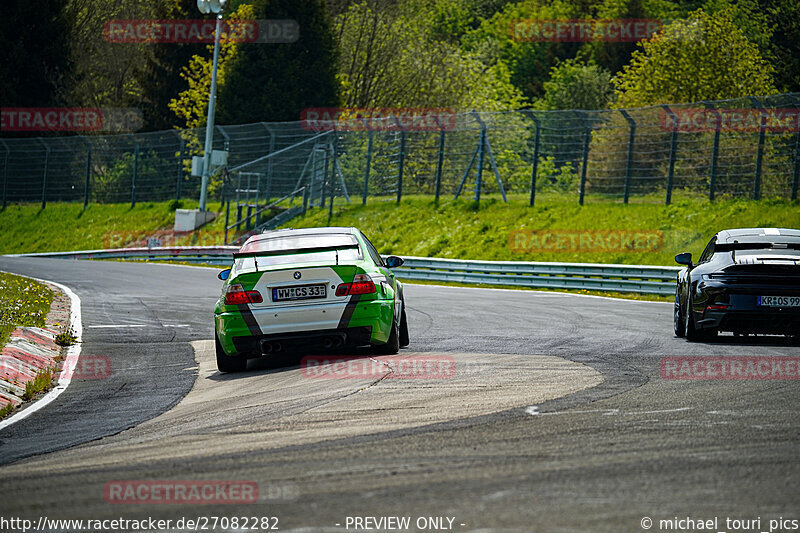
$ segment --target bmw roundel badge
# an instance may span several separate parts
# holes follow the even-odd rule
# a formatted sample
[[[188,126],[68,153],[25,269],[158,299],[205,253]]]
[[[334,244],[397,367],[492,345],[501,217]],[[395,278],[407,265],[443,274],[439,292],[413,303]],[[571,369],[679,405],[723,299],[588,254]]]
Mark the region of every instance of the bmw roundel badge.
[[[297,271],[293,274],[294,279],[298,279],[298,281],[301,277],[301,272]]]

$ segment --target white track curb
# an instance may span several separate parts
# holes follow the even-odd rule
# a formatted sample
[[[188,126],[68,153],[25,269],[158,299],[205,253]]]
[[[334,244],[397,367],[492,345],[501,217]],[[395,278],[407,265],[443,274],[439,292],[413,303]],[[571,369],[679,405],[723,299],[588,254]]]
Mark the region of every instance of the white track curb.
[[[22,410],[0,422],[0,430],[27,417],[46,406],[57,398],[67,387],[70,383],[81,351],[81,343],[79,342],[68,348],[57,386],[36,402]],[[65,286],[48,280],[43,280],[31,277],[30,279],[51,284],[62,290],[70,299],[70,327],[78,339],[82,339],[81,303],[79,298],[72,290]]]

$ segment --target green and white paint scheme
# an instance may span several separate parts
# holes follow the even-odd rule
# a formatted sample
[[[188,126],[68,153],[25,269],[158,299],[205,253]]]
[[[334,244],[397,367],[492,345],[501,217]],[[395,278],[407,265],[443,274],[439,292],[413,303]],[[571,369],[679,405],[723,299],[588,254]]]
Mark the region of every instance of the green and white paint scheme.
[[[331,343],[330,338],[348,345],[369,344],[382,353],[396,353],[398,348],[409,343],[401,284],[388,266],[399,266],[403,261],[396,257],[383,259],[366,237],[356,228],[327,227],[296,230],[278,230],[252,236],[235,255],[232,269],[220,272],[220,278],[225,280],[220,298],[214,310],[218,365],[221,371],[244,370],[248,358],[261,357],[269,349],[317,341]]]

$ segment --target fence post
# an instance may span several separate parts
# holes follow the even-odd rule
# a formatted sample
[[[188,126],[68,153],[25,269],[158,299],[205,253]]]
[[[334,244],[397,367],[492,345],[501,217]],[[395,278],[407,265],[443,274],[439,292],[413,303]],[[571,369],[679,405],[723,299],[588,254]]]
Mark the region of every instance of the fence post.
[[[365,205],[367,201],[369,180],[371,164],[371,160],[373,147],[373,137],[374,133],[371,128],[368,132],[368,142],[366,160],[364,179],[363,192],[362,205]]]
[[[755,172],[753,188],[753,199],[756,200],[760,199],[761,193],[761,178],[763,158],[763,152],[765,136],[766,118],[766,114],[764,109],[760,102],[754,97],[750,96],[749,98],[756,108],[760,110],[760,118],[758,144],[757,151]]]
[[[479,142],[478,162],[476,178],[474,201],[479,205],[482,183],[482,174],[484,162],[486,141],[486,125],[477,111],[473,110],[472,114],[475,116],[481,127]]]
[[[92,155],[92,150],[91,143],[87,140],[85,136],[79,136],[80,139],[85,143],[87,151],[86,168],[85,174],[84,195],[84,204],[83,209],[86,210],[88,206],[90,193],[91,163]]]
[[[139,159],[140,145],[135,136],[131,134],[131,137],[134,143],[134,158],[132,175],[131,190],[131,208],[135,207],[136,199],[135,191],[136,189],[136,181],[138,173],[138,165]]]
[[[399,204],[401,200],[402,194],[403,175],[406,144],[406,131],[400,122],[398,117],[394,117],[397,124],[401,129],[400,146],[400,156],[398,169],[397,188],[397,203]]]
[[[588,119],[586,112],[583,112],[584,120],[585,124],[584,128],[584,141],[581,174],[579,197],[579,205],[584,205],[585,192],[586,188],[586,180],[588,161],[589,148],[591,136],[591,124]]]
[[[438,116],[434,115],[434,119],[439,127],[440,131],[438,148],[437,163],[435,178],[435,204],[438,205],[441,191],[441,183],[443,167],[443,163],[446,135],[444,128],[439,120]]]
[[[799,110],[795,115],[796,132],[795,133],[795,150],[794,161],[793,182],[791,196],[791,200],[797,200],[798,188],[800,180],[800,106],[797,101],[792,97],[792,101],[795,107]]]
[[[181,134],[181,132],[176,130],[175,132],[178,137],[179,141],[179,146],[177,166],[176,185],[176,202],[179,201],[182,193],[183,169],[183,160],[185,152],[185,140]]]
[[[625,174],[624,193],[624,203],[627,204],[629,200],[630,190],[631,168],[632,164],[634,143],[635,138],[636,124],[633,118],[628,114],[626,110],[622,109],[621,113],[628,122],[630,128],[628,146]]]
[[[324,170],[322,182],[321,187],[321,195],[320,202],[319,206],[324,208],[326,201],[328,175],[329,173],[329,152],[327,149],[323,149],[324,157]]]
[[[713,110],[715,114],[715,132],[712,150],[712,157],[709,181],[709,201],[713,201],[715,197],[717,166],[718,152],[719,148],[720,128],[721,117],[714,104],[708,101],[703,101],[703,103],[707,109]]]
[[[0,139],[0,143],[2,143],[4,147],[3,185],[2,190],[2,207],[4,210],[7,206],[7,185],[8,171],[7,173],[8,165],[8,157],[10,153],[10,150],[7,144],[4,140]]]
[[[46,200],[47,178],[48,165],[49,161],[50,148],[43,139],[39,137],[37,140],[44,146],[45,150],[44,170],[43,174],[42,197],[42,209],[46,208]]]
[[[531,181],[530,190],[529,206],[534,206],[535,202],[536,187],[540,144],[540,134],[541,126],[539,118],[532,111],[528,113],[534,122],[535,126],[534,145],[532,161]]]
[[[672,122],[670,142],[670,146],[668,170],[666,189],[666,193],[665,204],[668,205],[671,203],[671,197],[673,185],[675,159],[676,155],[677,139],[677,117],[667,105],[662,105],[666,113],[670,115]],[[668,124],[666,117],[665,118],[664,124]]]
[[[265,202],[268,203],[271,195],[271,188],[273,172],[273,165],[274,157],[270,157],[267,162],[267,178],[265,188]],[[275,135],[272,129],[267,123],[263,122],[262,123],[270,136],[268,151],[269,154],[273,153],[275,146]],[[227,143],[227,136],[226,141]]]

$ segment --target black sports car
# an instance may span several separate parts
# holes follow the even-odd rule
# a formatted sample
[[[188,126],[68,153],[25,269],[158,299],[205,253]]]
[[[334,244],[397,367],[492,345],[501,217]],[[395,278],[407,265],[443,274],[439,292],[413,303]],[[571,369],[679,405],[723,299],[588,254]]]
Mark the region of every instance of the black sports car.
[[[712,238],[695,265],[689,252],[675,255],[676,262],[687,266],[678,273],[674,310],[674,330],[676,335],[692,341],[712,339],[722,330],[736,334],[767,334],[800,335],[800,229],[753,228],[724,230],[718,233]]]

